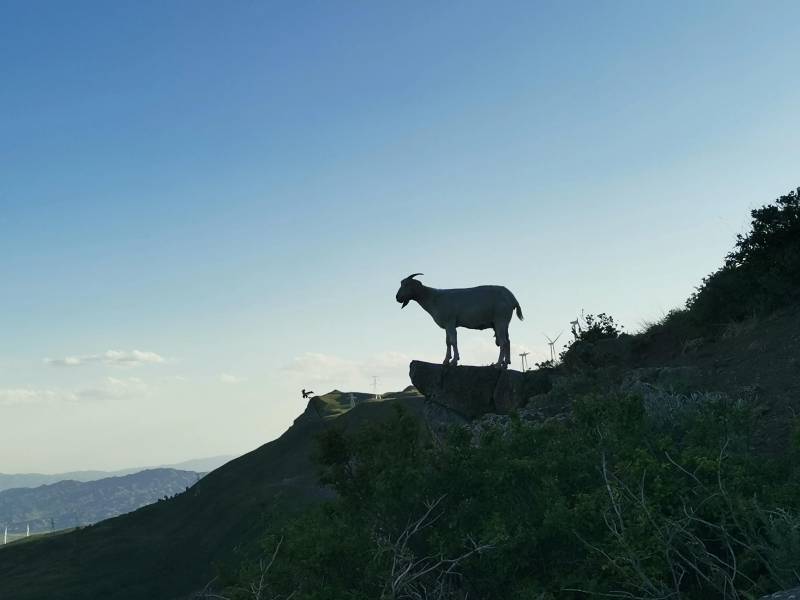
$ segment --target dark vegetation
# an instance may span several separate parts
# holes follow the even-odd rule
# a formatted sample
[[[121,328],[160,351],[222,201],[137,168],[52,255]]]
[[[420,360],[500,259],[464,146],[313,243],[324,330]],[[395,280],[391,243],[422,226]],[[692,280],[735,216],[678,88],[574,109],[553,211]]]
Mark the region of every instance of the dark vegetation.
[[[792,193],[754,212],[752,233],[740,237],[722,269],[705,279],[686,305],[640,333],[629,336],[608,314],[591,315],[587,328],[548,370],[553,389],[530,399],[529,408],[558,406],[534,422],[521,412],[473,429],[456,426],[443,435],[429,425],[425,403],[412,390],[347,411],[347,395],[336,392],[310,406],[281,438],[226,465],[177,498],[68,534],[0,550],[0,598],[206,598],[322,600],[426,599],[671,598],[751,598],[800,583],[800,424],[794,416],[800,411],[800,332],[797,192]]]
[[[585,597],[587,593],[619,593],[622,597],[677,598],[743,597],[794,582],[800,543],[798,447],[794,446],[783,459],[765,462],[750,452],[749,409],[716,396],[661,419],[659,414],[648,414],[642,399],[634,396],[585,396],[574,402],[574,420],[531,427],[515,422],[506,432],[490,431],[477,446],[459,429],[443,445],[434,444],[423,435],[416,420],[400,412],[390,422],[347,435],[332,429],[319,438],[323,479],[337,491],[338,498],[291,520],[262,538],[265,555],[283,542],[269,573],[266,598],[295,596],[308,599],[445,598],[519,599]],[[253,598],[247,583],[261,578],[258,563],[247,563],[228,583],[228,598]],[[434,505],[428,525],[409,535],[409,530]],[[450,561],[469,555],[449,572]]]
[[[704,280],[702,285],[688,301],[687,306],[693,321],[698,325],[713,327],[733,321],[740,321],[752,315],[762,315],[784,306],[795,305],[800,301],[800,188],[777,199],[774,203],[752,211],[752,230],[746,235],[739,235],[733,251],[727,255],[723,266]]]

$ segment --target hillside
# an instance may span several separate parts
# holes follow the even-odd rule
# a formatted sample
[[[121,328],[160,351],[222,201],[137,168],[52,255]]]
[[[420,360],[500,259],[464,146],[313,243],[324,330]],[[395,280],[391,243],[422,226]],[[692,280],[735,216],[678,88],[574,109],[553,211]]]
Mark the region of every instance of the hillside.
[[[333,496],[318,483],[318,469],[312,462],[315,435],[327,430],[357,431],[363,424],[380,422],[392,416],[392,405],[402,406],[419,417],[431,419],[432,406],[412,388],[372,401],[369,394],[355,394],[355,408],[350,408],[350,394],[337,391],[312,399],[302,413],[281,437],[225,465],[179,496],[86,528],[0,550],[0,597],[30,600],[48,597],[47,590],[59,590],[63,599],[86,598],[130,599],[143,597],[165,599],[182,598],[215,577],[212,565],[233,562],[243,545],[256,538],[274,515],[282,515],[289,504],[294,510]],[[572,388],[584,382],[576,373],[603,373],[601,379],[611,386],[628,385],[631,379],[673,391],[704,390],[757,398],[762,428],[759,435],[764,448],[786,447],[790,424],[790,410],[800,410],[796,348],[800,337],[800,310],[787,309],[714,339],[694,343],[688,348],[673,343],[664,332],[654,328],[647,333],[576,347],[584,360],[603,360],[603,366],[598,369],[560,367],[552,373],[553,391],[533,397],[531,406],[547,406],[548,415],[569,409]],[[438,406],[434,421],[461,422],[450,412],[459,406]],[[475,367],[457,367],[455,373],[466,372]]]
[[[14,474],[0,473],[0,491],[14,488],[33,487],[65,481],[72,481],[85,482],[112,477],[124,476],[150,469],[170,469],[208,473],[235,457],[228,455],[217,456],[197,459],[192,459],[178,463],[141,467],[129,468],[111,471],[95,470],[87,470],[48,474],[40,473],[22,473]]]
[[[190,471],[181,471],[173,469],[154,469],[123,476],[106,478],[88,482],[65,481],[33,488],[15,488],[0,492],[0,523],[12,534],[25,532],[29,525],[31,533],[48,532],[54,529],[63,529],[86,525],[127,513],[162,499],[184,491],[199,480],[200,474]]]
[[[237,547],[261,529],[272,513],[290,505],[296,508],[331,496],[317,481],[317,470],[311,458],[315,435],[333,424],[346,429],[355,428],[366,422],[379,422],[393,414],[391,405],[400,405],[420,416],[424,409],[424,399],[412,389],[384,396],[382,401],[368,401],[368,394],[359,394],[360,403],[350,410],[344,404],[350,395],[337,392],[311,400],[307,409],[282,436],[210,473],[188,491],[168,500],[147,506],[134,512],[70,532],[0,548],[0,597],[18,600],[103,598],[109,600],[181,598],[214,578],[213,563],[233,559]],[[320,406],[319,416],[312,406]]]
[[[251,598],[250,585],[264,585],[262,596],[315,600],[436,597],[449,600],[572,599],[600,596],[635,598],[751,598],[798,585],[797,558],[800,553],[800,307],[800,196],[794,191],[773,205],[753,210],[753,232],[740,238],[720,269],[705,279],[685,305],[634,335],[624,334],[608,314],[587,315],[584,329],[559,360],[530,373],[499,372],[489,367],[448,367],[413,361],[409,372],[415,387],[378,399],[338,391],[313,399],[283,436],[227,464],[175,498],[77,531],[0,548],[0,596],[24,600],[44,598],[185,599],[213,580],[213,590],[233,599]],[[281,552],[266,574],[263,558]]]

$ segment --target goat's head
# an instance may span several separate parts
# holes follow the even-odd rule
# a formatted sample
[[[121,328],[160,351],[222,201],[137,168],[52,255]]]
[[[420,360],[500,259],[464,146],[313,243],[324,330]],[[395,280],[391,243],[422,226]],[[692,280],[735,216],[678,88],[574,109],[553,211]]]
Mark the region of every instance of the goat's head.
[[[397,302],[402,304],[401,308],[403,308],[412,300],[417,298],[418,294],[422,287],[422,283],[415,279],[416,276],[424,274],[421,273],[415,273],[402,280],[400,287],[396,295]]]

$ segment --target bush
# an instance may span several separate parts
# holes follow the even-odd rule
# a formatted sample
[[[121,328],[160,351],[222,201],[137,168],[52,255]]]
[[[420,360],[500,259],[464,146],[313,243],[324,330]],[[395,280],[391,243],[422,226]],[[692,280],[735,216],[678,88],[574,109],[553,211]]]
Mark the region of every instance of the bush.
[[[567,344],[559,356],[561,363],[570,368],[594,368],[620,362],[622,355],[629,349],[623,344],[617,344],[613,342],[619,339],[622,334],[623,326],[617,324],[612,316],[605,313],[589,314],[584,316],[585,327],[578,335],[577,339]]]
[[[578,341],[588,342],[592,343],[600,340],[617,338],[622,332],[624,326],[616,324],[612,316],[605,313],[600,313],[596,315],[588,314],[584,317],[586,328],[578,335]]]
[[[400,411],[391,421],[348,434],[332,429],[324,434],[319,459],[326,479],[340,498],[290,521],[264,538],[266,556],[282,538],[281,553],[269,573],[269,590],[276,598],[295,593],[295,600],[402,598],[483,599],[583,598],[588,594],[620,593],[643,598],[727,598],[756,596],[771,587],[790,584],[800,532],[797,453],[783,457],[756,459],[750,451],[752,418],[746,405],[713,397],[677,401],[667,417],[654,412],[637,396],[588,394],[574,402],[574,420],[531,426],[514,419],[508,431],[487,431],[475,446],[468,431],[454,428],[445,444],[431,444],[415,420]],[[254,561],[241,577],[260,573]],[[239,581],[231,589],[246,589]]]
[[[745,235],[738,235],[734,250],[727,255],[723,267],[703,280],[702,284],[687,302],[687,307],[698,322],[721,325],[731,321],[739,321],[754,314],[762,314],[800,301],[800,188],[778,198],[774,203],[751,211],[751,230]]]

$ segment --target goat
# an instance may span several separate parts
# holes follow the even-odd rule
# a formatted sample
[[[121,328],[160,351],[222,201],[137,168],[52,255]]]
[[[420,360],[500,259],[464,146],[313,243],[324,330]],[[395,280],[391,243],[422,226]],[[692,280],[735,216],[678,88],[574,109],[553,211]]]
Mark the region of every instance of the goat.
[[[416,301],[446,333],[447,352],[442,364],[457,365],[460,358],[457,343],[457,326],[480,330],[494,328],[496,345],[501,349],[496,368],[507,368],[510,363],[510,342],[508,332],[508,327],[515,309],[518,319],[524,319],[518,302],[510,290],[502,286],[482,286],[460,289],[437,289],[425,286],[415,278],[423,273],[415,273],[402,280],[396,298],[402,309],[412,300]]]

